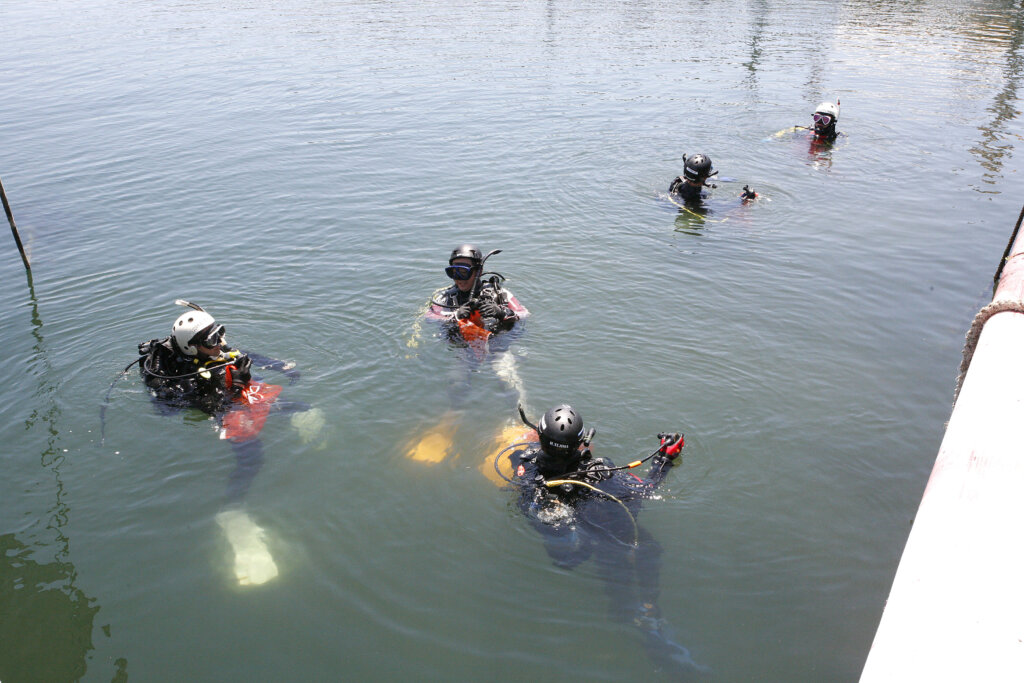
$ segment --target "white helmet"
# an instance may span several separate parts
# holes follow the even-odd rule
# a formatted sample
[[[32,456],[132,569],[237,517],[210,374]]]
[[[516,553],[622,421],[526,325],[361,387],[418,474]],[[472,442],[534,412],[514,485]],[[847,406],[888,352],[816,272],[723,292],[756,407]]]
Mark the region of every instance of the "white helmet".
[[[833,121],[838,121],[840,111],[838,105],[827,101],[818,105],[814,113],[826,114],[825,115],[831,116]]]
[[[179,350],[187,356],[196,356],[198,351],[196,344],[201,342],[211,341],[210,337],[218,337],[223,335],[223,326],[217,326],[215,319],[207,312],[199,310],[191,310],[178,317],[172,327],[172,337]]]

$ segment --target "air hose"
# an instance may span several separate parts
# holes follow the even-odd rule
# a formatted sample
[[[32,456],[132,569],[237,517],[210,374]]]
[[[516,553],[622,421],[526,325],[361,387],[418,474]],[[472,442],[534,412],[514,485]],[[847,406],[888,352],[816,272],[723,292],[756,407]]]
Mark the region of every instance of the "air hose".
[[[549,488],[567,484],[583,486],[603,495],[615,502],[622,507],[630,521],[633,528],[634,536],[632,546],[637,547],[639,543],[639,529],[635,518],[626,505],[618,498],[586,482],[569,479],[561,479],[559,480],[546,481],[545,485]]]

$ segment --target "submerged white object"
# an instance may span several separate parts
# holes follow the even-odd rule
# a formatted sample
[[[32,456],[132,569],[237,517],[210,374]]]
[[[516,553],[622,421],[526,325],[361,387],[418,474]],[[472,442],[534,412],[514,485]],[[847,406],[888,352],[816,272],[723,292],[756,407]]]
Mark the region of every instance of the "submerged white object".
[[[507,351],[502,353],[496,354],[492,361],[492,367],[497,375],[506,385],[517,393],[520,403],[525,403],[525,390],[523,382],[518,372],[515,358],[511,351]]]
[[[327,446],[324,432],[326,425],[326,419],[322,410],[318,408],[311,409],[293,414],[290,421],[292,426],[298,433],[300,440],[303,444],[315,444],[318,450]]]
[[[254,522],[245,511],[238,509],[230,509],[220,512],[216,517],[217,523],[223,530],[234,553],[234,574],[240,586],[262,585],[279,575],[278,569],[265,543],[265,530]]]

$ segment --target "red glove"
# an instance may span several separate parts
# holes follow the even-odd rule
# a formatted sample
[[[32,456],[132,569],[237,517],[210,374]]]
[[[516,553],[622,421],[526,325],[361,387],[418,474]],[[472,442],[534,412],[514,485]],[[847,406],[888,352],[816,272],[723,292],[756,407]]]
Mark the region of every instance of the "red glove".
[[[673,460],[679,456],[684,445],[684,438],[682,433],[663,433],[658,435],[661,441],[661,446],[658,453]]]

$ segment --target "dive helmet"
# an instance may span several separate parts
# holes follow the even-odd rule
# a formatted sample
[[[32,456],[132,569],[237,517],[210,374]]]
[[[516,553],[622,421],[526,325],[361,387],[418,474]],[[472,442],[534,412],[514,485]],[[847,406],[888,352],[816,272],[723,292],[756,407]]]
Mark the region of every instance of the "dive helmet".
[[[698,153],[684,158],[685,163],[683,175],[685,179],[698,182],[702,182],[708,178],[712,173],[712,160],[706,155]]]
[[[818,105],[815,110],[815,129],[819,131],[834,130],[838,120],[840,111],[838,104],[834,104],[826,101]],[[818,120],[820,115],[829,117],[828,124]]]
[[[481,251],[476,246],[469,244],[463,244],[452,251],[449,260],[450,266],[456,258],[470,259],[475,267],[481,265],[483,258]]]
[[[542,450],[551,469],[567,466],[578,457],[578,448],[584,437],[584,425],[581,415],[569,405],[562,404],[548,410],[542,417],[538,423],[537,430]]]
[[[223,326],[218,326],[213,316],[204,311],[190,310],[178,317],[172,327],[172,337],[179,350],[186,356],[196,356],[198,351],[196,343],[209,340],[214,334],[223,335]]]

